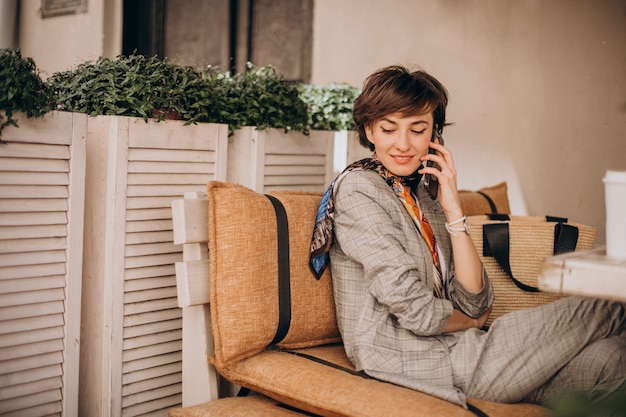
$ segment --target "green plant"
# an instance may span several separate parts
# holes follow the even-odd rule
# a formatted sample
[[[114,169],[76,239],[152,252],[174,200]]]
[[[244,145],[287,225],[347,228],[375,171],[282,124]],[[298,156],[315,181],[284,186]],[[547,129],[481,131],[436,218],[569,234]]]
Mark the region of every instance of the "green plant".
[[[4,127],[11,125],[18,128],[18,119],[13,118],[14,112],[24,112],[28,118],[41,116],[52,109],[52,98],[47,85],[41,78],[33,58],[23,58],[19,49],[0,49],[0,110],[4,110],[4,115],[0,114],[0,135]]]
[[[358,97],[360,90],[347,84],[337,83],[331,83],[326,86],[322,86],[309,84],[302,84],[300,88],[301,92],[301,97],[308,107],[309,117],[308,124],[312,129],[325,130],[354,130],[354,124],[352,116],[352,112],[354,100]]]
[[[94,116],[99,115],[119,115],[140,117],[161,120],[173,113],[190,124],[199,121],[211,121],[216,116],[210,112],[215,106],[221,92],[219,84],[222,78],[216,76],[216,71],[200,72],[190,67],[176,65],[153,57],[149,58],[139,55],[119,56],[115,59],[102,57],[95,61],[90,61],[80,64],[72,70],[55,73],[48,81],[56,96],[59,110],[84,113]]]
[[[269,127],[281,128],[308,133],[308,116],[306,104],[301,100],[297,83],[288,81],[272,66],[256,67],[248,61],[245,72],[225,77],[226,83],[226,95],[221,102],[223,106],[220,110],[221,121],[229,124],[231,129],[236,129],[243,126],[256,126],[260,129],[265,129]]]

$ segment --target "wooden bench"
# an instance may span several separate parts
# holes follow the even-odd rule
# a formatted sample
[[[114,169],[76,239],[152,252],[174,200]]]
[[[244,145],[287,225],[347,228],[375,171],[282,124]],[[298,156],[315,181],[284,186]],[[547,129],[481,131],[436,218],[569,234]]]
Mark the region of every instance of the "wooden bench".
[[[332,335],[337,334],[329,272],[318,282],[309,274],[307,253],[314,214],[319,197],[300,193],[272,193],[285,207],[289,225],[292,293],[300,291],[306,286],[324,285],[324,291],[316,289],[293,303],[293,318],[289,332],[298,332],[295,336],[289,333],[283,342],[273,343],[271,334],[254,339],[258,320],[258,334],[280,327],[277,308],[273,309],[273,289],[263,292],[271,283],[256,287],[262,280],[275,280],[275,262],[277,226],[270,201],[264,196],[237,185],[213,182],[208,186],[209,203],[204,195],[193,193],[173,202],[174,244],[183,244],[183,261],[176,264],[178,302],[183,311],[183,408],[171,410],[170,417],[231,415],[225,411],[249,407],[259,415],[294,415],[294,409],[321,415],[342,416],[420,416],[443,415],[455,417],[468,417],[477,415],[534,417],[545,416],[545,408],[530,404],[508,405],[473,399],[468,400],[469,410],[426,394],[359,375],[348,361],[342,346]],[[230,380],[270,398],[262,400],[255,396],[244,398],[228,399],[229,406],[220,397],[233,395],[239,386],[228,383],[218,375],[218,371]],[[317,297],[321,291],[325,301],[303,306],[312,294]],[[323,315],[331,317],[333,329],[317,329],[329,325],[320,322]],[[246,234],[250,230],[252,236],[240,247],[237,236]],[[258,250],[264,252],[257,261],[252,260]],[[311,320],[302,317],[303,312],[316,316]],[[310,332],[323,332],[312,336],[310,344],[307,339]],[[251,213],[238,214],[250,206]],[[276,403],[287,404],[287,408],[276,407]],[[239,291],[243,301],[237,306]],[[307,213],[299,214],[302,206]],[[237,316],[229,321],[228,314]]]

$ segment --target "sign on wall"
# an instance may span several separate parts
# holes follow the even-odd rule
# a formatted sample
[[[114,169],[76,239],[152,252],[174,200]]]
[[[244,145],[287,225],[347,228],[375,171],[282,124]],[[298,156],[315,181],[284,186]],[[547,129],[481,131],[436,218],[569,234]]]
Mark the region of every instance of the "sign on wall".
[[[42,12],[42,17],[44,18],[62,15],[82,13],[87,13],[87,0],[42,0],[42,4],[41,8]]]

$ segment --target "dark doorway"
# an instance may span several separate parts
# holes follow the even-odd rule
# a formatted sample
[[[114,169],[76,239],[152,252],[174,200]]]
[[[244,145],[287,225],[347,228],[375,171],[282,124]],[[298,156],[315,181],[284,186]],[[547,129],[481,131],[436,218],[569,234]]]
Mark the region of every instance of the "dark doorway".
[[[288,79],[309,82],[311,75],[313,0],[124,0],[123,54],[127,55],[135,52],[148,56],[157,56],[180,64],[197,66],[214,65],[225,71],[242,72],[248,60],[257,66],[272,65]]]

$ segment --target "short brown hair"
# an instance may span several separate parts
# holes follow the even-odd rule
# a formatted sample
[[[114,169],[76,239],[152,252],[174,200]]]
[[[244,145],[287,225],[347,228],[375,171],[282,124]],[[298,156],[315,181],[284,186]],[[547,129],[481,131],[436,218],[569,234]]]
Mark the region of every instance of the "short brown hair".
[[[446,125],[445,114],[448,98],[448,93],[444,86],[436,79],[423,70],[411,71],[402,66],[394,65],[377,70],[365,80],[362,92],[355,101],[353,109],[353,117],[361,145],[373,151],[375,147],[367,140],[365,128],[386,115],[397,112],[405,114],[423,114],[432,111],[434,124],[440,130]]]

